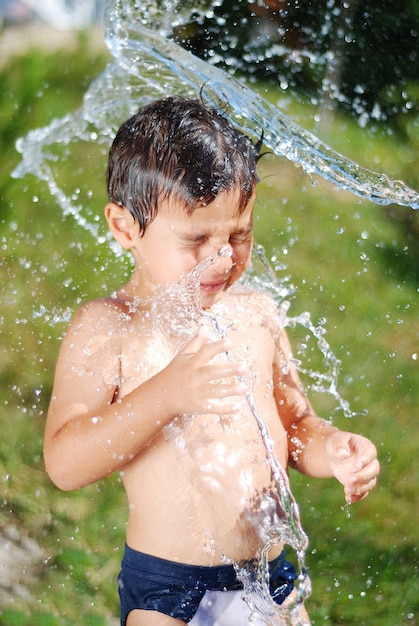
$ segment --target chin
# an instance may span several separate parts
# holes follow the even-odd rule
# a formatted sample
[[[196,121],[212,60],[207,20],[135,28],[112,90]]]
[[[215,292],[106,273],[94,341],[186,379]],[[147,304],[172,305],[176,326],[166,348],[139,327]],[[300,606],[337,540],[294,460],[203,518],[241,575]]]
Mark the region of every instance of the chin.
[[[200,302],[202,309],[207,309],[220,300],[224,292],[225,291],[218,291],[220,292],[212,293],[203,293],[201,292]]]

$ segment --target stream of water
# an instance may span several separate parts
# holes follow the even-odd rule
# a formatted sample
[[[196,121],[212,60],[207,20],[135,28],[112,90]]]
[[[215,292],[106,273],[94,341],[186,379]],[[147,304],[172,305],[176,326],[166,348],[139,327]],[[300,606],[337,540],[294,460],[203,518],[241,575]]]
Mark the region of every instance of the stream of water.
[[[175,26],[187,23],[193,12],[212,12],[205,4],[183,2],[174,0],[141,2],[137,0],[115,0],[107,3],[105,14],[105,40],[113,57],[106,68],[89,87],[80,110],[42,129],[36,129],[17,144],[23,160],[13,173],[17,178],[31,172],[44,180],[66,213],[71,213],[77,218],[80,212],[69,196],[60,189],[55,179],[52,166],[55,160],[51,148],[56,144],[67,145],[76,140],[109,144],[120,124],[146,102],[173,93],[194,98],[203,89],[204,98],[209,101],[229,103],[226,113],[232,122],[253,138],[259,138],[263,129],[265,146],[273,152],[301,165],[308,174],[317,174],[341,188],[381,205],[393,203],[419,209],[419,193],[409,188],[401,181],[390,180],[386,175],[369,171],[335,152],[313,135],[298,125],[254,91],[221,70],[193,56],[171,40],[169,36]],[[91,228],[81,220],[83,227]]]

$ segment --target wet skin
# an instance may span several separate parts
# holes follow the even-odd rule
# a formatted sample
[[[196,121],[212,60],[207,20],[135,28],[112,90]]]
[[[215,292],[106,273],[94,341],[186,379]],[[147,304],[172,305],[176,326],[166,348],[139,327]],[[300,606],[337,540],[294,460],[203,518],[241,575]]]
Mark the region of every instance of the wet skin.
[[[45,432],[45,460],[50,477],[63,489],[75,489],[96,481],[115,471],[120,471],[130,505],[126,541],[134,549],[184,563],[211,565],[223,562],[223,554],[238,561],[253,557],[260,541],[256,528],[249,521],[248,512],[256,508],[262,493],[271,488],[271,476],[260,434],[243,398],[247,389],[239,379],[251,376],[256,403],[274,439],[276,456],[284,468],[290,463],[311,476],[334,476],[343,484],[347,501],[362,500],[374,486],[379,469],[374,446],[364,437],[343,432],[316,416],[302,389],[284,329],[280,329],[275,307],[267,295],[229,289],[248,267],[252,244],[252,217],[254,198],[240,216],[237,212],[237,192],[221,193],[212,204],[189,213],[175,204],[165,204],[141,238],[137,226],[125,208],[110,204],[104,210],[113,236],[134,255],[135,267],[130,281],[114,295],[85,304],[76,315],[62,344]],[[199,334],[176,354],[153,327],[150,299],[158,288],[172,284],[204,259],[226,245],[231,248],[231,256],[221,257],[200,276],[201,307],[232,319],[228,339],[210,342],[205,334]],[[150,616],[131,614],[129,624],[147,624]],[[236,358],[232,363],[219,357],[229,349]],[[170,624],[162,615],[157,624]]]

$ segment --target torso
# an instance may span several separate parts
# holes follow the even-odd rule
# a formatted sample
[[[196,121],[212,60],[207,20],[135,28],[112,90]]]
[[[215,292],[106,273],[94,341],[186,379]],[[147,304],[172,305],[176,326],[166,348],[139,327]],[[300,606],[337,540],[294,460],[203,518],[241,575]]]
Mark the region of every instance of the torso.
[[[178,416],[136,457],[123,469],[122,478],[129,500],[129,518],[126,541],[134,549],[168,559],[192,564],[209,565],[222,562],[224,556],[238,561],[254,557],[260,541],[254,526],[254,514],[260,507],[260,497],[273,489],[270,467],[258,425],[246,403],[239,414],[221,418],[213,415]],[[254,400],[274,442],[275,454],[282,467],[286,467],[287,455],[286,435],[279,417],[273,394],[272,373],[276,347],[271,325],[267,322],[266,299],[258,294],[234,293],[225,295],[213,310],[234,322],[228,332],[233,344],[231,353],[238,359],[248,361],[252,374]],[[167,365],[178,348],[155,327],[147,308],[138,306],[133,310],[117,316],[117,333],[120,353],[107,361],[113,364],[106,376],[114,377],[117,390],[115,398],[121,398]]]

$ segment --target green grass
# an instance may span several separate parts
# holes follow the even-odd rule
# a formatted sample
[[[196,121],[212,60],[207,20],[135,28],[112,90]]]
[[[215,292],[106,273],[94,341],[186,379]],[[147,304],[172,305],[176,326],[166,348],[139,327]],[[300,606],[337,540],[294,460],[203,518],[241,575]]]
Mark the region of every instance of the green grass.
[[[276,253],[279,275],[296,285],[290,312],[310,311],[314,323],[326,317],[327,340],[342,363],[339,389],[357,415],[349,419],[331,408],[329,400],[314,393],[314,404],[320,413],[332,414],[337,425],[364,433],[376,442],[383,468],[379,487],[365,502],[346,510],[340,489],[333,481],[314,481],[293,473],[291,478],[310,542],[307,559],[314,590],[308,606],[314,624],[356,626],[412,626],[419,623],[418,487],[419,473],[415,459],[419,439],[416,422],[419,393],[418,376],[419,360],[411,357],[419,352],[418,299],[418,226],[408,209],[385,209],[334,190],[320,181],[316,186],[297,167],[269,156],[261,161],[262,177],[257,204],[256,239],[265,245],[269,257]],[[127,273],[127,263],[117,263],[111,273],[106,270],[111,254],[61,213],[43,184],[28,175],[24,180],[11,180],[10,173],[20,159],[13,146],[17,137],[79,107],[84,89],[106,62],[104,55],[92,55],[82,41],[76,53],[60,53],[60,62],[36,50],[10,62],[0,75],[0,133],[3,157],[0,163],[1,311],[0,379],[2,403],[0,451],[0,528],[13,524],[30,537],[36,537],[45,553],[34,580],[28,579],[29,597],[12,594],[0,595],[0,626],[108,625],[118,613],[116,580],[124,537],[127,505],[117,476],[77,492],[63,494],[53,487],[43,471],[42,435],[59,341],[67,325],[53,316],[77,309],[81,301],[114,289]],[[321,133],[340,151],[363,163],[401,178],[418,189],[419,178],[410,158],[418,139],[412,129],[409,144],[382,132],[372,137],[352,121],[335,117]],[[308,126],[313,115],[311,107],[287,103],[287,109]],[[309,346],[304,356],[317,365],[319,359]],[[298,332],[293,339],[296,351],[302,338]],[[67,175],[72,178],[76,173],[69,162]],[[101,188],[103,175],[99,172],[95,185]],[[269,98],[279,100],[281,95],[270,91]],[[100,196],[94,208],[101,214]]]

